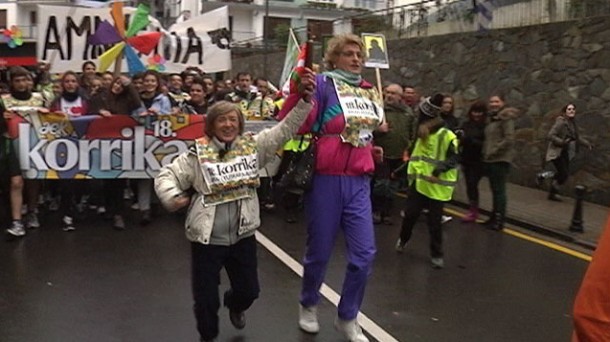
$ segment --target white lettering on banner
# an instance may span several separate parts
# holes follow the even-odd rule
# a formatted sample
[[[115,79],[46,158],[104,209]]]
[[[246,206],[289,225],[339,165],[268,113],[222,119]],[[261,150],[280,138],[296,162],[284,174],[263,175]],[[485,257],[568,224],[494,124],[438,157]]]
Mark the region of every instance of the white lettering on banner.
[[[187,66],[197,66],[209,73],[231,70],[230,36],[228,14],[228,7],[221,8],[208,12],[181,23],[173,25],[169,30],[165,30],[156,18],[149,16],[151,22],[146,30],[162,32],[163,37],[150,55],[139,55],[144,65],[148,64],[149,57],[158,54],[163,56],[166,61],[164,65],[166,72],[180,72]],[[42,5],[38,5],[37,58],[51,63],[52,72],[64,72],[70,70],[78,70],[86,60],[95,60],[114,45],[101,45],[93,46],[88,43],[88,38],[94,34],[102,21],[108,20],[112,25],[113,21],[108,8],[88,8]],[[130,16],[135,12],[135,8],[128,7],[124,9],[126,26],[130,21]],[[124,59],[122,70],[126,70],[126,63]]]
[[[121,132],[122,138],[131,138],[133,133],[133,140],[110,139],[77,140],[65,138],[50,140],[41,139],[35,145],[31,147],[31,124],[22,122],[19,126],[19,156],[22,170],[35,169],[41,171],[66,171],[78,166],[79,171],[87,171],[92,169],[91,153],[99,150],[101,171],[119,170],[126,171],[137,171],[146,170],[159,171],[162,165],[170,162],[177,156],[188,151],[188,141],[174,140],[166,142],[155,140],[146,147],[145,142],[146,135],[145,127],[138,126],[133,129],[125,129]],[[161,149],[173,152],[164,155],[160,164],[155,153]],[[113,165],[113,154],[121,161],[120,165]]]

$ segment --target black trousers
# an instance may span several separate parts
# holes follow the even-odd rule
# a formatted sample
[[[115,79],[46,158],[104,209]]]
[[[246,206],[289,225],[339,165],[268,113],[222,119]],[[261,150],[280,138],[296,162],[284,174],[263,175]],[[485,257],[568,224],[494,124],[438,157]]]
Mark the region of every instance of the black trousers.
[[[126,179],[103,179],[103,185],[104,203],[107,209],[108,215],[123,215],[123,205],[124,207],[123,193],[126,183]]]
[[[198,331],[202,340],[209,340],[218,336],[219,327],[218,311],[220,307],[219,289],[220,279],[220,271],[224,266],[230,281],[230,289],[224,294],[224,305],[233,311],[246,311],[258,297],[260,291],[257,272],[256,241],[254,236],[240,240],[236,245],[228,246],[206,245],[198,243],[191,243],[192,249],[192,288],[194,300],[194,310]]]
[[[395,193],[400,187],[400,183],[406,175],[406,169],[402,169],[397,175],[392,176],[393,171],[400,167],[404,162],[400,159],[392,159],[384,158],[383,163],[375,165],[375,173],[371,182],[371,195],[373,211],[378,212],[384,217],[389,216],[393,206]]]
[[[484,175],[484,168],[483,163],[462,163],[465,180],[467,192],[468,199],[471,204],[479,204],[479,194],[478,185],[481,179]]]
[[[432,258],[438,258],[443,256],[443,250],[442,245],[443,241],[441,220],[444,206],[444,202],[431,199],[421,194],[415,190],[414,186],[409,188],[408,197],[406,201],[406,206],[402,223],[400,238],[403,244],[407,243],[411,238],[413,229],[423,209],[426,208],[429,210],[427,217],[428,228],[430,237],[430,253]]]
[[[553,178],[557,183],[559,185],[563,185],[567,180],[569,176],[569,156],[568,152],[566,148],[564,148],[561,153],[559,157],[553,160],[552,161],[556,169],[556,172]]]

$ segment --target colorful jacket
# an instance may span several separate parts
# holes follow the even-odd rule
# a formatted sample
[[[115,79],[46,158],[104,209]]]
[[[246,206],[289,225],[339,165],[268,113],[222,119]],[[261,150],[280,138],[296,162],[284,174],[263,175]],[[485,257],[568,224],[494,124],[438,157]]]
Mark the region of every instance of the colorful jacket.
[[[316,75],[316,90],[313,97],[314,107],[297,134],[303,134],[319,131],[321,135],[317,142],[316,174],[359,176],[366,174],[371,174],[375,171],[371,145],[361,148],[354,147],[350,144],[342,142],[340,135],[345,127],[345,119],[332,79],[324,75]],[[299,98],[299,94],[292,94],[287,99],[279,115],[280,120],[295,106]],[[375,87],[363,79],[359,87],[367,89]]]

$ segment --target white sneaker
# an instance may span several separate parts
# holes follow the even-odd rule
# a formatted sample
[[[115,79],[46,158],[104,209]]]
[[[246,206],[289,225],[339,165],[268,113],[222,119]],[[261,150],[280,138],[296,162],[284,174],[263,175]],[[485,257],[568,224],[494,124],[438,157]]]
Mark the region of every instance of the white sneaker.
[[[440,269],[444,268],[444,260],[441,256],[440,258],[431,258],[431,264],[432,268],[436,269]]]
[[[452,216],[442,215],[441,221],[441,225],[442,224],[446,223],[452,220],[453,218]]]
[[[100,214],[101,215],[106,213],[106,210],[104,206],[101,206],[97,207],[97,214]]]
[[[317,317],[317,306],[305,307],[299,304],[299,328],[308,333],[315,334],[319,332],[319,325]]]
[[[6,230],[7,233],[13,236],[17,237],[21,237],[26,235],[26,232],[23,225],[21,221],[13,221],[10,228]]]
[[[335,328],[338,332],[342,333],[345,338],[350,342],[369,342],[369,340],[363,333],[361,328],[356,319],[346,321],[336,318],[334,324]]]
[[[400,238],[399,238],[396,243],[395,246],[395,251],[398,253],[403,253],[406,243],[404,245],[402,242]]]
[[[62,220],[63,224],[63,231],[70,232],[68,231],[73,231],[76,229],[73,224],[73,220],[72,217],[68,216],[64,216]]]
[[[136,202],[132,204],[130,208],[133,210],[138,210],[140,209],[139,204],[140,203]]]

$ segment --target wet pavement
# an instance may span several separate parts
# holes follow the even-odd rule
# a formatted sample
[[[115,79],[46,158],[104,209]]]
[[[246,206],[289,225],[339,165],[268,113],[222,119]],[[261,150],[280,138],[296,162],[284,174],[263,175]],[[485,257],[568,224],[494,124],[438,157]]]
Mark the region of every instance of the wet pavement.
[[[29,232],[24,239],[0,243],[0,342],[71,341],[197,341],[190,289],[190,249],[182,230],[181,217],[160,213],[149,227],[137,226],[135,217],[128,220],[129,230],[122,232],[113,231],[108,223],[96,218],[93,223],[80,224],[77,231],[69,233],[61,231],[58,218],[53,216],[43,221],[43,228]],[[398,254],[392,249],[400,228],[396,217],[394,226],[376,226],[378,252],[373,273],[369,282],[362,310],[376,325],[397,341],[567,341],[571,332],[571,309],[574,297],[587,265],[585,261],[503,233],[487,231],[477,225],[464,225],[454,220],[445,225],[445,270],[433,270],[429,265],[427,231],[422,221],[416,228],[414,235],[404,254]],[[247,327],[239,332],[230,325],[227,310],[221,309],[220,341],[303,341],[334,342],[342,339],[331,326],[337,309],[326,299],[319,308],[321,331],[313,337],[298,330],[297,322],[300,278],[272,253],[259,244],[259,269],[262,294],[247,313]],[[300,261],[304,251],[305,225],[284,223],[279,213],[263,213],[263,226],[259,231],[295,260]],[[326,284],[336,291],[340,292],[345,264],[342,239],[338,239],[336,249],[328,269]],[[367,331],[373,341],[379,331]],[[224,277],[221,292],[228,284]]]
[[[548,192],[542,189],[533,188],[507,183],[507,215],[510,222],[527,227],[542,234],[552,236],[561,240],[579,245],[590,250],[594,250],[606,224],[610,211],[607,205],[605,206],[588,202],[586,197],[582,204],[583,209],[582,218],[583,232],[573,232],[569,230],[573,217],[576,199],[562,195],[561,202],[548,201],[547,197]],[[492,209],[492,195],[487,178],[483,178],[479,184],[480,194],[480,205],[482,209],[488,212]],[[453,196],[453,200],[464,208],[468,208],[468,201],[464,182],[460,181]],[[573,194],[573,189],[567,189],[562,190],[564,194]],[[461,180],[465,178],[460,175]]]

